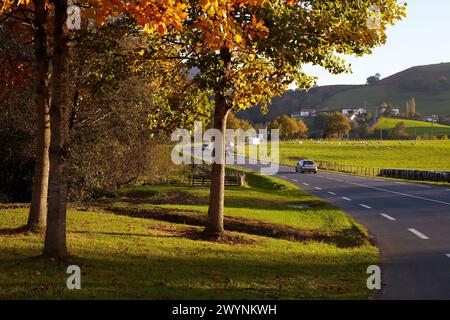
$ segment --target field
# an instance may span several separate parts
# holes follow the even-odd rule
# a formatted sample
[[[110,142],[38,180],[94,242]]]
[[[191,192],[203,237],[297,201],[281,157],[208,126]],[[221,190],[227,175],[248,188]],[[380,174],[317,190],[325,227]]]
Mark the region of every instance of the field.
[[[206,240],[201,233],[207,208],[208,188],[182,185],[134,187],[124,190],[115,198],[74,206],[68,213],[68,243],[71,259],[63,264],[38,258],[42,248],[42,235],[20,233],[13,230],[26,222],[27,209],[0,209],[0,298],[91,299],[119,298],[147,299],[364,299],[372,295],[366,288],[366,267],[378,263],[378,250],[369,244],[366,231],[343,212],[308,195],[292,185],[270,177],[261,177],[248,173],[248,185],[244,187],[229,187],[226,192],[226,226],[229,231],[218,241]],[[71,291],[65,288],[67,263],[82,266],[82,290]]]
[[[407,120],[390,118],[382,118],[375,126],[376,129],[391,130],[399,123],[402,122],[405,124],[407,133],[414,136],[419,135],[429,137],[435,136],[439,137],[445,135],[450,135],[450,126],[439,124],[434,124],[422,121]]]
[[[295,142],[284,142],[280,144],[280,158],[303,159],[307,158],[311,159],[350,165],[360,166],[368,168],[412,169],[431,170],[450,170],[450,141],[377,141],[355,142],[323,142],[303,141],[302,144]]]

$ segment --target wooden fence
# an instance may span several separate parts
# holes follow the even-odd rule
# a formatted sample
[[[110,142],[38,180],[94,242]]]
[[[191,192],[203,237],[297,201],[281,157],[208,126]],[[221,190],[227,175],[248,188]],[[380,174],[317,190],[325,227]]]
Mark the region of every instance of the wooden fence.
[[[360,166],[346,164],[342,164],[330,162],[322,161],[316,161],[319,170],[332,171],[352,174],[368,176],[379,176],[382,169],[378,168],[368,168]],[[281,159],[281,164],[295,167],[300,160],[293,159],[287,158],[283,158],[285,159]]]
[[[211,166],[207,164],[201,165],[192,165],[191,168],[190,184],[194,186],[195,185],[199,185],[203,186],[211,183]],[[246,177],[244,172],[231,168],[227,167],[225,169],[225,186],[243,186],[245,183],[245,179]]]

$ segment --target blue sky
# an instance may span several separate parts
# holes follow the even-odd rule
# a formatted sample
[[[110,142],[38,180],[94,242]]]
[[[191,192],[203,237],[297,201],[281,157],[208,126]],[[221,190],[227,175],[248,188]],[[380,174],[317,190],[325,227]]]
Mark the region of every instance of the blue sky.
[[[383,78],[413,66],[446,62],[450,62],[450,0],[408,0],[407,18],[388,30],[388,42],[384,46],[374,49],[373,54],[359,58],[349,57],[345,59],[352,64],[353,74],[331,75],[325,70],[319,67],[305,66],[305,72],[319,77],[318,85],[347,84],[364,84],[367,77],[378,72]]]

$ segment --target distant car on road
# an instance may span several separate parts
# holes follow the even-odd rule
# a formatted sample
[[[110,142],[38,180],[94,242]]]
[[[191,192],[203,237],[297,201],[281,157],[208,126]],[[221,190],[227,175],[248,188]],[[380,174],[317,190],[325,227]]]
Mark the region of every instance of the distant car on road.
[[[315,162],[311,160],[301,160],[303,161],[299,161],[296,166],[296,172],[299,173],[314,173],[316,174],[318,170],[317,166]]]

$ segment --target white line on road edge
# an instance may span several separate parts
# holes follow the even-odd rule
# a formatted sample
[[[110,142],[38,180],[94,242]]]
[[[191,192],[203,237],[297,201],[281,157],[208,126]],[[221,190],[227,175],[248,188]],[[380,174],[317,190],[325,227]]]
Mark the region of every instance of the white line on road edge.
[[[323,189],[319,187],[315,187],[316,190],[323,190]]]
[[[341,198],[347,201],[353,201],[351,199],[346,197],[343,197]]]
[[[291,179],[293,180],[292,181],[297,182],[299,181],[295,179]]]
[[[418,184],[411,184],[417,187],[429,189],[433,188],[431,186],[427,186]]]
[[[396,221],[396,218],[394,218],[386,214],[382,214],[380,215],[387,219],[391,221]]]
[[[403,193],[389,190],[381,188],[369,186],[363,184],[351,182],[347,182],[350,184],[351,184],[368,188],[376,190],[390,193],[404,196],[414,198],[432,202],[441,204],[448,205],[450,206],[450,203],[442,201],[426,198]]]
[[[336,193],[332,192],[327,192],[331,195],[336,195]]]
[[[373,208],[369,206],[364,204],[360,204],[360,206],[365,208],[367,209],[371,209]]]
[[[307,183],[303,183],[303,185],[308,186],[310,185]]]
[[[422,233],[414,229],[408,229],[408,231],[409,231],[418,237],[423,240],[429,240],[429,237],[428,237]]]
[[[447,257],[450,258],[450,254],[446,254]]]
[[[281,178],[286,179],[288,178],[285,176],[281,176]]]

